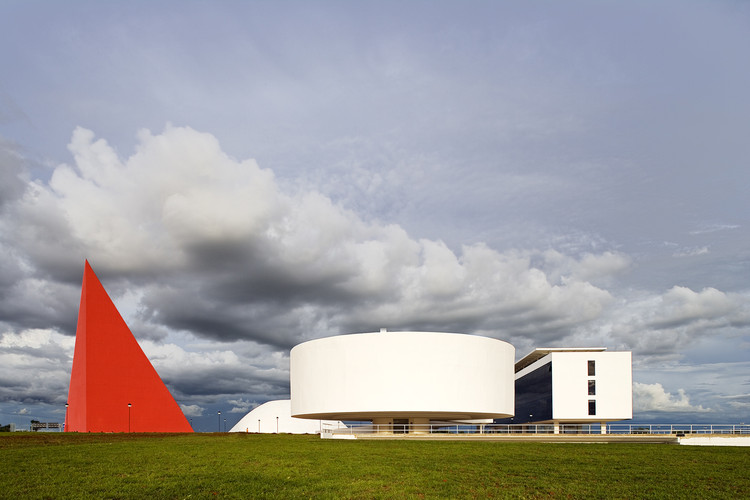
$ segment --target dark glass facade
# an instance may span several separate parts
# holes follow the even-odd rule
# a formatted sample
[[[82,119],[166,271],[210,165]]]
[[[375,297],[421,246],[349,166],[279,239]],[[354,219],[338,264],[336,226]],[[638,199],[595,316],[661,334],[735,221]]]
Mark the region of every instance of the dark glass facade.
[[[552,420],[552,364],[549,362],[515,381],[515,414],[513,418],[497,419],[493,422],[502,424],[523,423],[533,421]]]

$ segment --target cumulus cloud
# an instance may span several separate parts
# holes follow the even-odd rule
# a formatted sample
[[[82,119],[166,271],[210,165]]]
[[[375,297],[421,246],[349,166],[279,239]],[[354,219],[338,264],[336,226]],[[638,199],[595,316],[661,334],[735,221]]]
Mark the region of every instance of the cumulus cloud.
[[[257,407],[258,403],[254,401],[245,400],[241,398],[239,399],[230,399],[226,401],[233,406],[229,411],[231,413],[240,413],[244,414]]]
[[[632,350],[641,355],[675,355],[675,346],[688,344],[701,335],[727,333],[750,323],[747,296],[708,288],[698,291],[678,285],[661,294],[614,295],[609,289],[634,264],[630,256],[613,250],[569,254],[553,249],[498,250],[480,242],[452,248],[441,240],[413,237],[401,226],[367,219],[313,189],[283,188],[272,173],[252,160],[237,160],[224,153],[215,137],[186,127],[168,126],[160,135],[141,130],[134,153],[125,159],[90,130],[76,128],[69,146],[75,162],[56,166],[48,180],[31,180],[2,209],[13,216],[0,219],[0,247],[11,250],[2,264],[0,307],[4,336],[0,342],[0,356],[7,360],[0,397],[8,401],[41,401],[58,406],[65,397],[83,260],[88,258],[165,382],[190,412],[199,412],[223,398],[231,399],[231,411],[244,412],[256,401],[288,397],[288,349],[301,341],[341,333],[397,329],[453,331],[480,334],[511,341],[519,350],[541,345],[603,345]],[[48,359],[56,360],[36,389],[19,378],[12,367],[31,367]]]
[[[601,344],[634,351],[639,364],[649,359],[660,364],[667,359],[677,360],[685,350],[703,340],[711,338],[732,338],[741,337],[750,323],[750,296],[743,292],[725,292],[709,287],[697,292],[687,287],[675,286],[662,293],[632,291],[621,294],[609,308],[596,320],[573,328],[571,338],[582,344]]]
[[[203,415],[204,408],[198,405],[192,404],[193,405],[179,404],[180,407],[183,413],[186,417],[199,417]]]
[[[239,394],[252,394],[271,399],[289,395],[288,353],[268,349],[251,342],[239,342],[223,344],[224,349],[216,349],[216,346],[191,346],[183,347],[174,343],[158,343],[145,339],[140,342],[142,348],[157,370],[163,380],[171,389],[176,400],[190,396],[206,403],[213,403],[223,396]]]
[[[512,251],[501,253],[481,244],[466,245],[456,253],[440,241],[412,238],[399,226],[368,222],[316,191],[283,192],[272,173],[251,160],[237,161],[224,154],[214,136],[187,128],[170,126],[161,134],[140,131],[135,154],[122,160],[106,142],[84,128],[76,128],[69,147],[76,162],[56,167],[48,184],[33,182],[15,208],[20,223],[9,229],[39,269],[49,276],[65,276],[86,258],[116,286],[142,286],[138,321],[200,336],[225,341],[248,339],[285,349],[302,340],[337,333],[389,327],[455,329],[507,337],[545,331],[552,339],[573,326],[597,318],[612,299],[609,292],[591,282],[619,272],[628,265],[627,257],[612,253],[575,258],[554,252]],[[37,244],[40,240],[54,240],[55,246]]]
[[[716,324],[731,321],[730,318],[735,317],[734,323],[746,324],[750,318],[744,300],[741,296],[734,294],[728,294],[712,288],[706,288],[698,292],[685,287],[675,286],[661,297],[657,315],[651,321],[652,326],[660,329],[677,327],[699,322],[704,326],[708,323]]]
[[[677,394],[673,394],[665,391],[664,387],[660,383],[648,384],[635,382],[633,388],[634,408],[634,412],[689,412],[698,413],[711,411],[711,408],[704,408],[700,405],[692,405],[684,389],[678,389]]]
[[[28,404],[39,403],[62,406],[66,400],[71,361],[74,345],[74,339],[52,330],[35,329],[16,332],[4,332],[0,338],[0,402],[14,401]]]
[[[36,2],[19,2],[0,40],[27,39],[6,62],[0,108],[4,138],[0,144],[0,334],[44,330],[73,335],[83,259],[88,257],[139,340],[183,348],[175,357],[192,361],[205,353],[210,378],[194,381],[199,392],[183,403],[209,408],[212,377],[221,392],[253,387],[270,392],[285,391],[275,377],[267,382],[240,375],[261,358],[279,356],[277,370],[284,371],[284,351],[302,339],[382,327],[455,330],[510,339],[520,351],[539,345],[597,345],[634,350],[635,363],[686,356],[705,338],[702,360],[721,358],[717,347],[747,336],[748,233],[745,227],[746,144],[748,68],[735,63],[745,55],[747,7],[725,2],[692,2],[677,12],[672,4],[567,2],[551,15],[525,3],[483,2],[466,9],[457,4],[394,3],[400,23],[386,5],[311,8],[293,13],[274,2],[234,2],[224,10],[192,1],[176,19],[168,3],[150,8],[145,26],[143,8],[52,7],[54,15],[40,16]],[[216,133],[216,137],[183,127],[140,132],[133,148],[132,130],[172,118]],[[60,146],[72,123],[87,123],[72,134],[68,161]],[[171,384],[184,374],[160,358]],[[27,356],[36,348],[6,346],[1,351]],[[189,24],[201,25],[206,36],[195,38]],[[706,36],[694,37],[697,18]],[[231,398],[259,398],[256,394],[236,393]],[[720,385],[730,395],[745,391]],[[742,358],[747,346],[732,351]],[[634,32],[643,43],[629,43]]]

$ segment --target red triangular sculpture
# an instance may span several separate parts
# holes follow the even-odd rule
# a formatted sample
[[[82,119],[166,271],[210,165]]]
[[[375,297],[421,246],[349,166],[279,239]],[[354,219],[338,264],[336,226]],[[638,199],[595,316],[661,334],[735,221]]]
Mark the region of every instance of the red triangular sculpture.
[[[87,261],[84,271],[74,353],[65,423],[65,432],[194,432],[186,418],[144,353]]]

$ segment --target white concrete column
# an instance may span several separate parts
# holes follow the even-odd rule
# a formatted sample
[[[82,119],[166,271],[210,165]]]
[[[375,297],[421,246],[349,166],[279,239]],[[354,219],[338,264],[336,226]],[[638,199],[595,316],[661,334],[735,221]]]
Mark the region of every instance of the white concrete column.
[[[607,433],[606,428],[606,422],[601,422],[600,425],[600,432],[601,434],[605,434]]]
[[[553,423],[553,433],[555,434],[559,434],[560,432],[560,426],[559,422],[555,421]]]

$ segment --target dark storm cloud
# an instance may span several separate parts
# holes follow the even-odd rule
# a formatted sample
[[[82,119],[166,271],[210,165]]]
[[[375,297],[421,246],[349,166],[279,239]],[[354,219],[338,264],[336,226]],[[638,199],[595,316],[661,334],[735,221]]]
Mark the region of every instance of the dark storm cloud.
[[[77,129],[69,146],[77,162],[56,168],[48,185],[34,184],[34,195],[22,198],[14,209],[25,222],[7,228],[21,234],[42,230],[34,224],[47,210],[71,232],[60,239],[101,268],[109,290],[134,294],[132,314],[148,336],[160,337],[159,329],[189,332],[199,337],[227,342],[250,339],[285,350],[302,340],[349,331],[363,331],[382,327],[465,331],[506,338],[534,337],[539,343],[556,344],[593,322],[605,322],[614,298],[605,287],[630,265],[627,256],[609,251],[571,256],[555,251],[497,251],[482,244],[466,245],[457,253],[440,241],[412,239],[401,227],[369,222],[315,191],[287,193],[279,187],[272,173],[253,162],[229,159],[213,136],[186,128],[168,127],[160,136],[142,131],[135,155],[121,160],[109,145],[85,129]],[[697,293],[676,286],[664,296],[645,324],[651,329],[677,328],[683,321],[725,321],[742,297],[731,298],[714,288]],[[48,295],[63,301],[45,309],[70,316],[74,293]],[[7,300],[8,319],[20,324],[25,317],[23,304]],[[37,251],[32,255],[40,276],[57,267]],[[62,287],[49,279],[26,280],[20,283],[47,291]],[[646,343],[656,349],[667,337],[661,335],[658,342]],[[19,238],[15,241],[33,247],[29,239]],[[41,315],[40,323],[50,322],[50,316]],[[730,321],[743,320],[736,313]]]
[[[80,289],[66,284],[43,279],[23,277],[5,287],[0,294],[0,317],[4,323],[18,330],[29,328],[52,328],[70,335],[75,332],[75,325],[78,312],[78,299],[80,295]]]
[[[20,334],[3,333],[0,337],[0,401],[33,404],[62,405],[66,399],[68,378],[70,373],[73,339],[47,330],[27,330]]]
[[[197,373],[193,371],[181,373],[173,380],[165,379],[165,383],[175,391],[175,396],[202,397],[208,396],[215,401],[225,395],[272,395],[278,398],[289,394],[289,381],[286,373],[276,378],[264,377],[245,367],[236,367],[232,369],[223,367],[212,370],[210,369]]]
[[[590,284],[587,280],[621,271],[623,257],[612,253],[580,260],[553,253],[513,252],[503,255],[483,245],[466,246],[458,255],[440,241],[414,240],[399,227],[369,223],[316,192],[286,193],[277,186],[272,173],[259,168],[253,161],[237,162],[225,156],[212,136],[173,126],[160,135],[143,134],[135,155],[122,161],[107,144],[82,128],[75,132],[70,148],[77,161],[73,167],[62,165],[53,172],[48,188],[37,184],[35,196],[23,198],[16,209],[20,215],[53,211],[70,230],[64,242],[104,270],[103,277],[117,277],[133,287],[150,275],[153,284],[140,288],[140,320],[222,341],[251,339],[286,348],[301,340],[379,324],[420,325],[441,323],[463,329],[491,329],[509,334],[562,329],[596,318],[611,298],[608,292]],[[37,252],[38,269],[57,268]],[[26,223],[12,228],[23,234]],[[568,274],[563,282],[557,276],[562,272]]]
[[[288,351],[271,350],[254,342],[240,342],[229,344],[212,345],[210,349],[192,347],[189,351],[175,344],[154,343],[146,340],[142,344],[157,370],[178,400],[196,402],[200,404],[213,404],[225,397],[275,398],[289,396],[289,368]]]

